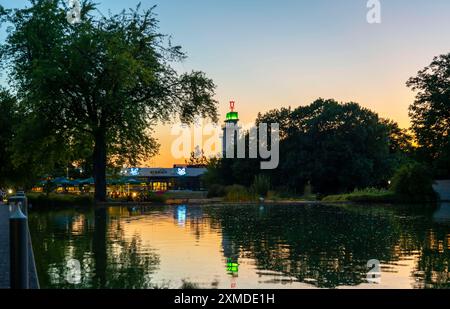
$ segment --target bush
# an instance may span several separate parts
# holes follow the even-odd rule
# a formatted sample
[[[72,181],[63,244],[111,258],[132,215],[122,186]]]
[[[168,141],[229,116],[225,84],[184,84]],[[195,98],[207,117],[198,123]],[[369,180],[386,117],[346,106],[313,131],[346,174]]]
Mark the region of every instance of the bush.
[[[255,178],[253,183],[251,187],[251,192],[260,197],[266,197],[270,189],[270,178],[264,175],[257,175]]]
[[[322,199],[323,202],[345,202],[368,203],[392,203],[398,201],[394,193],[390,191],[381,189],[371,188],[367,188],[362,190],[358,190],[358,189],[351,193],[346,194],[334,195],[327,196]]]
[[[60,194],[52,193],[48,194],[44,194],[28,193],[27,196],[29,204],[31,204],[35,207],[52,207],[75,206],[89,206],[94,204],[94,198],[89,195],[84,195],[78,196],[80,195]]]
[[[436,194],[433,188],[433,180],[431,172],[424,166],[417,163],[413,163],[401,167],[395,174],[392,181],[391,188],[399,198],[408,201],[422,202],[435,201],[437,198]]]
[[[252,196],[244,186],[238,185],[234,185],[226,188],[227,195],[226,193],[225,200],[228,202],[245,202],[249,201],[254,200],[254,196]]]
[[[155,192],[157,193],[151,192],[146,192],[142,194],[139,199],[142,202],[150,202],[154,203],[165,204],[168,198],[163,192]]]
[[[224,186],[216,184],[210,186],[208,192],[207,197],[209,198],[222,197],[226,196],[226,190],[225,186]]]
[[[267,194],[266,198],[269,200],[276,201],[278,201],[280,198],[279,194],[275,191],[269,191]]]

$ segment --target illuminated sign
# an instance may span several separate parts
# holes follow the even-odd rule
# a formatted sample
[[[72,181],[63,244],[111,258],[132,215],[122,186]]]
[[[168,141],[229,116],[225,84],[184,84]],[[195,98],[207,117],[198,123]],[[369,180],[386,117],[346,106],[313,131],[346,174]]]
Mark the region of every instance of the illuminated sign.
[[[187,168],[178,168],[177,170],[177,174],[180,176],[185,176],[187,174],[186,169]]]
[[[140,173],[139,168],[131,168],[130,171],[130,175],[133,176],[139,176]]]
[[[163,174],[167,174],[167,170],[160,169],[158,170],[152,170],[148,172],[148,174],[153,175]]]

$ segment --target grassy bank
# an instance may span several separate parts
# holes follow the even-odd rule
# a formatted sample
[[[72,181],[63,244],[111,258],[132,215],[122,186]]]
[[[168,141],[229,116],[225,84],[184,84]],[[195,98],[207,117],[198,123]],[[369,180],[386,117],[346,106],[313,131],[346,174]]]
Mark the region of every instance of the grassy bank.
[[[53,207],[76,206],[90,206],[94,204],[93,196],[83,195],[84,196],[58,194],[52,193],[48,195],[39,193],[27,193],[28,203],[33,205],[33,207]]]
[[[347,202],[370,203],[393,203],[399,201],[395,193],[387,190],[369,189],[363,190],[355,190],[354,192],[346,194],[332,195],[327,196],[322,199],[323,202]]]
[[[406,203],[410,204],[419,203],[429,203],[437,201],[433,197],[421,196],[420,197],[414,196],[408,196],[396,194],[395,192],[388,190],[384,190],[369,188],[370,189],[359,190],[355,190],[354,192],[346,194],[332,195],[327,196],[322,199],[323,202],[328,202],[332,203],[339,202],[369,203],[394,203],[398,204],[400,203],[404,204]]]

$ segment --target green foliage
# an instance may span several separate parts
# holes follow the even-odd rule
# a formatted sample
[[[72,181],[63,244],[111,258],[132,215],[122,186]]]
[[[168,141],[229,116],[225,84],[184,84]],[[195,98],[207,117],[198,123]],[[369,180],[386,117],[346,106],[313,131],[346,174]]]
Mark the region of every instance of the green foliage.
[[[333,100],[320,99],[307,106],[301,106],[295,109],[285,108],[270,111],[263,115],[259,114],[256,123],[278,123],[280,127],[280,166],[270,173],[270,185],[278,191],[288,192],[292,196],[299,196],[306,193],[308,199],[315,198],[316,194],[329,194],[352,191],[357,188],[374,187],[385,187],[398,166],[409,162],[414,150],[409,133],[399,128],[398,124],[392,121],[379,118],[377,114],[355,103],[339,103]],[[208,166],[207,177],[209,184],[229,185],[234,183],[250,187],[256,195],[259,191],[252,187],[256,176],[260,174],[260,163],[258,159],[221,159]],[[249,143],[249,133],[244,137]],[[265,188],[262,193],[268,193]]]
[[[198,167],[203,168],[208,166],[210,162],[210,160],[205,156],[204,149],[200,150],[199,146],[197,146],[194,152],[191,152],[191,156],[190,156],[189,160],[185,160],[185,162],[188,166],[193,167]]]
[[[379,186],[385,184],[392,175],[396,165],[393,154],[403,150],[403,136],[398,131],[399,141],[395,142],[390,140],[395,125],[379,118],[377,114],[355,103],[339,103],[333,100],[326,100],[320,99],[307,106],[301,106],[293,110],[289,107],[271,111],[263,115],[259,115],[256,124],[263,123],[280,123],[280,163],[279,168],[271,173],[271,180],[273,188],[282,187],[294,194],[302,194],[309,181],[316,193],[322,193],[326,194],[351,191],[359,187]],[[241,174],[256,175],[248,161],[238,159],[232,170],[244,170]],[[246,185],[237,178],[237,183]]]
[[[266,197],[270,189],[270,179],[268,176],[264,175],[257,175],[255,178],[250,190],[252,192],[256,195],[260,196],[261,197]]]
[[[165,193],[151,192],[145,192],[139,196],[139,201],[144,202],[150,202],[160,204],[165,204],[168,198]]]
[[[225,201],[230,202],[246,202],[254,200],[255,198],[244,186],[238,185],[231,185],[233,186],[229,186],[226,188],[226,192]]]
[[[33,207],[53,207],[51,208],[70,206],[88,206],[93,205],[94,200],[92,196],[88,195],[84,195],[78,196],[79,195],[62,194],[58,194],[54,193],[46,194],[28,193],[27,196],[29,204],[33,204]]]
[[[51,192],[52,193],[57,187],[57,186],[53,181],[49,180],[47,180],[44,185],[43,188],[43,190],[46,194],[48,198]]]
[[[392,189],[397,195],[403,199],[410,201],[424,202],[429,201],[433,201],[437,198],[432,186],[433,182],[432,174],[426,166],[416,163],[412,163],[401,167],[395,174],[392,180]]]
[[[356,189],[351,193],[347,194],[331,195],[324,197],[321,201],[328,202],[348,202],[371,203],[390,203],[415,202],[419,203],[424,202],[431,202],[436,200],[436,194],[432,188],[433,180],[431,172],[423,165],[416,163],[412,163],[403,166],[397,170],[393,178],[391,186],[391,190],[372,188],[368,188],[361,190]]]
[[[332,195],[327,196],[322,199],[323,202],[346,202],[369,203],[392,203],[397,201],[396,195],[391,191],[383,189],[371,188],[365,188],[367,189],[360,190],[356,189],[351,193],[348,194]]]
[[[222,185],[216,184],[212,184],[214,185],[209,186],[207,197],[209,198],[224,197],[226,194],[226,187]]]
[[[419,147],[420,160],[423,160],[434,167],[435,176],[445,178],[450,176],[450,81],[450,53],[436,57],[429,66],[418,72],[417,76],[409,79],[406,85],[417,92],[414,103],[410,107],[410,114],[412,125],[412,129],[416,136]]]
[[[197,115],[217,120],[217,102],[213,99],[215,84],[201,72],[179,74],[172,66],[174,62],[181,61],[186,57],[179,46],[172,45],[166,36],[158,33],[158,22],[152,9],[142,11],[139,5],[136,9],[106,16],[95,13],[96,5],[89,1],[83,1],[81,23],[71,25],[66,19],[65,0],[49,1],[32,1],[30,8],[5,11],[2,19],[12,25],[5,44],[1,45],[1,62],[6,65],[15,93],[19,94],[19,103],[28,114],[24,132],[34,130],[41,141],[52,147],[35,147],[34,152],[40,152],[44,162],[54,163],[53,157],[67,159],[67,162],[84,161],[91,156],[96,182],[96,198],[104,201],[106,193],[106,167],[108,163],[118,165],[127,164],[132,165],[155,154],[159,146],[150,133],[157,121],[173,120],[177,114],[182,122],[192,122]],[[27,138],[26,132],[22,140]]]
[[[278,192],[274,191],[270,190],[272,191],[268,191],[266,198],[269,200],[273,201],[277,201],[281,199],[280,194]]]
[[[14,170],[12,160],[12,152],[11,150],[14,133],[14,129],[18,122],[17,108],[17,104],[15,99],[7,90],[0,88],[0,187],[4,186],[14,181]]]
[[[207,188],[208,188],[213,185],[216,184],[226,185],[227,178],[225,175],[227,174],[225,164],[224,165],[225,160],[217,158],[211,158],[208,163],[206,167],[207,169],[206,173],[202,176],[202,179]]]

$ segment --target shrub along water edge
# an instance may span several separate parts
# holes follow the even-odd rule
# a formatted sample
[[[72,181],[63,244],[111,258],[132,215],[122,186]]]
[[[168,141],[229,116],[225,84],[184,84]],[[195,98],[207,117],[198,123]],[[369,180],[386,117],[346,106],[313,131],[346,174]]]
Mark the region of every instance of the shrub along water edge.
[[[76,206],[90,206],[94,204],[94,200],[93,196],[87,195],[79,195],[81,196],[66,194],[58,194],[54,193],[48,194],[32,193],[28,193],[27,196],[29,204],[31,204],[35,207],[53,207]]]
[[[436,202],[438,198],[433,188],[433,181],[432,174],[426,166],[416,163],[410,163],[399,168],[393,178],[391,186],[389,190],[384,189],[368,188],[361,190],[355,190],[353,193],[326,196],[321,200],[325,202],[348,202],[371,203],[431,203]]]

